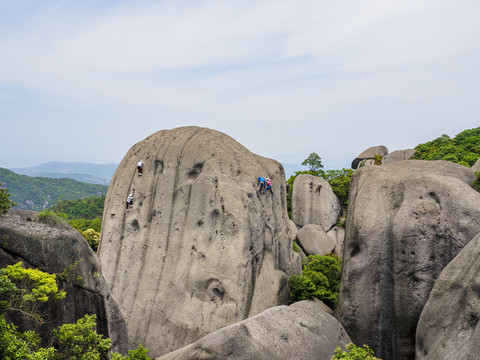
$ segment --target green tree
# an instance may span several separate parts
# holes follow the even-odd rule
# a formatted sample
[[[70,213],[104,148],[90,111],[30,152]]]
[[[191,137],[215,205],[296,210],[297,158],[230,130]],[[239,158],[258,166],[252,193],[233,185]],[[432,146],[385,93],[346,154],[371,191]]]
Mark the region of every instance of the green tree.
[[[480,127],[472,129],[466,130],[458,134],[453,138],[451,138],[445,134],[429,142],[418,145],[415,149],[417,150],[416,154],[412,157],[413,159],[432,160],[443,160],[458,163],[467,166],[472,166],[480,156]]]
[[[321,160],[321,157],[317,154],[313,152],[309,155],[307,159],[305,159],[302,163],[302,165],[310,167],[309,168],[309,170],[317,176],[322,176],[324,175],[323,171],[323,167],[324,167]]]
[[[348,204],[348,199],[349,195],[351,178],[355,170],[349,169],[344,168],[340,170],[327,170],[325,174],[325,178],[329,183],[334,193],[338,198],[342,206],[345,211]]]
[[[302,275],[297,275],[291,276],[289,280],[290,292],[290,303],[308,299],[315,297],[322,301],[334,310],[338,299],[338,293],[340,288],[341,270],[341,259],[336,255],[331,253],[326,255],[314,255],[308,256],[308,261],[304,265]]]
[[[98,232],[93,229],[87,229],[81,233],[92,249],[96,252],[99,244],[100,232]]]
[[[1,181],[0,183],[0,215],[7,213],[10,208],[17,205],[17,204],[12,201],[9,199],[10,195],[10,194],[6,188],[2,188],[1,185]]]
[[[56,281],[56,275],[43,272],[37,269],[26,269],[22,268],[22,263],[20,262],[10,265],[0,270],[0,310],[2,313],[11,312],[16,312],[22,314],[39,322],[43,321],[38,309],[40,303],[44,303],[50,300],[56,300],[63,299],[66,294],[64,291],[59,291]]]

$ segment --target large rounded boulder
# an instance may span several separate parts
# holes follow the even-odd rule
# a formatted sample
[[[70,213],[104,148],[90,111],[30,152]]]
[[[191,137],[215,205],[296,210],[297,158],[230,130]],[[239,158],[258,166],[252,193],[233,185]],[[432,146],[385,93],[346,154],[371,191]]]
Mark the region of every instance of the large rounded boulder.
[[[388,154],[388,147],[381,145],[378,146],[374,146],[369,148],[365,150],[360,154],[352,161],[351,168],[355,170],[356,169],[365,165],[371,165],[375,164],[374,160],[376,155],[382,158]]]
[[[66,291],[66,298],[43,308],[45,323],[39,330],[44,345],[48,345],[51,338],[52,329],[66,323],[74,323],[86,314],[97,316],[97,332],[112,340],[112,350],[124,353],[128,350],[126,324],[121,312],[111,294],[110,290],[103,277],[99,260],[80,233],[65,223],[52,220],[48,223],[41,222],[34,211],[10,210],[7,215],[0,216],[0,267],[22,262],[23,267],[36,268],[46,272],[58,275],[60,289]],[[30,329],[31,324],[24,320],[20,327],[24,329]],[[16,313],[16,324],[21,320]]]
[[[334,193],[330,185],[325,179],[309,174],[300,174],[295,178],[292,191],[291,210],[292,219],[299,228],[309,224],[313,224],[318,225],[326,232],[336,224],[341,209],[339,200]],[[319,192],[317,189],[319,184],[321,187]]]
[[[445,360],[449,359],[478,360],[480,352],[480,334],[479,330],[480,308],[479,294],[480,290],[480,261],[480,233],[448,264],[437,279],[423,310],[418,324],[416,336],[416,360]]]
[[[311,301],[303,301],[287,306],[280,306],[269,309],[256,316],[214,332],[194,343],[176,351],[158,358],[157,360],[194,360],[199,359],[210,360],[235,358],[245,360],[298,359],[307,360],[330,359],[337,347],[343,347],[350,342],[350,338],[337,320],[323,309],[322,305]]]
[[[110,184],[106,199],[99,253],[106,279],[127,320],[130,346],[145,345],[153,356],[159,356],[194,342],[209,333],[257,314],[271,307],[288,303],[288,275],[300,272],[300,258],[292,249],[292,236],[287,215],[284,171],[280,163],[254,154],[225,134],[201,127],[185,127],[155,133],[132,147],[119,165]],[[261,175],[272,180],[272,191],[257,190],[257,179]],[[133,206],[126,211],[126,198],[133,192]],[[139,160],[143,161],[143,175],[138,175],[136,165]]]
[[[444,161],[430,161],[408,160],[383,165],[362,168],[356,172],[352,178],[345,239],[342,282],[336,315],[351,337],[355,344],[369,344],[378,356],[384,360],[397,359],[413,359],[415,355],[415,331],[419,317],[435,281],[443,269],[480,230],[480,194],[470,186],[475,177],[470,168]]]

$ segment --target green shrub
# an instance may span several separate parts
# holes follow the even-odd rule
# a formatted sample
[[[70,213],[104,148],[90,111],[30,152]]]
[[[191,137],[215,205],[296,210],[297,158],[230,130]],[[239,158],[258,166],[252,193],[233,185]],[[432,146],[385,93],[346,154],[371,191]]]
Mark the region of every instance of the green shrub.
[[[37,214],[37,218],[39,222],[49,225],[57,227],[67,227],[68,225],[66,220],[61,215],[57,214],[50,210],[44,210],[38,213]]]
[[[473,188],[480,192],[480,170],[479,172],[475,172],[476,179],[472,184]]]
[[[382,163],[382,156],[380,155],[374,155],[374,165],[381,165]]]
[[[306,277],[299,275],[293,275],[289,277],[290,295],[289,303],[291,304],[302,300],[306,300],[311,299],[314,295],[316,290],[315,286],[311,280]]]
[[[382,360],[376,357],[375,358],[373,351],[366,344],[362,347],[357,346],[350,342],[346,347],[347,351],[343,351],[338,346],[334,353],[334,356],[332,356],[331,360],[339,359],[348,360]]]
[[[300,250],[300,249],[294,240],[292,243],[292,249],[296,252],[298,253]]]
[[[322,256],[318,255],[308,256],[308,259],[303,268],[302,275],[295,275],[290,277],[289,286],[290,284],[290,304],[302,300],[307,300],[316,297],[334,310],[338,299],[338,293],[340,288],[341,270],[341,260],[336,254],[328,254]]]
[[[7,213],[10,208],[17,205],[17,204],[9,199],[10,195],[10,194],[6,188],[1,188],[1,181],[0,183],[0,215]]]
[[[98,232],[93,229],[88,229],[84,231],[81,234],[85,239],[92,249],[96,252],[99,244],[100,232]]]

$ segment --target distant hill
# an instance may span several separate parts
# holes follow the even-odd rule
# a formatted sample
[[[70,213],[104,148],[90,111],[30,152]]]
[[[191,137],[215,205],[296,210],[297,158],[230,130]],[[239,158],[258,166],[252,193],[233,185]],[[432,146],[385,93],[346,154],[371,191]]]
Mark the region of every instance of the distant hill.
[[[67,177],[78,181],[96,184],[108,185],[112,177],[117,166],[117,164],[97,164],[78,162],[48,162],[37,166],[24,168],[10,168],[14,173],[26,175],[34,177],[65,178]]]
[[[18,204],[16,208],[40,211],[54,204],[59,200],[70,200],[94,196],[101,196],[107,193],[108,186],[104,185],[84,183],[68,178],[57,179],[44,177],[31,177],[17,174],[7,169],[0,168],[0,181],[3,187],[7,187],[11,195],[10,199]]]

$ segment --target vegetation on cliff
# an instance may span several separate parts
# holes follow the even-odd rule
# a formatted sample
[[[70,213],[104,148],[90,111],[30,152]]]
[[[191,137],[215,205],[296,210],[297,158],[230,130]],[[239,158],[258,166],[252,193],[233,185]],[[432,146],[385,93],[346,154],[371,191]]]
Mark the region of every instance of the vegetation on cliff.
[[[319,299],[334,310],[338,299],[338,294],[340,289],[341,271],[341,259],[336,255],[331,253],[326,255],[309,255],[307,262],[303,265],[302,275],[294,275],[289,278],[290,294],[290,303],[310,299],[314,297]]]
[[[9,189],[11,196],[11,200],[17,203],[19,209],[26,209],[38,211],[42,210],[54,204],[60,200],[69,200],[93,196],[101,196],[106,194],[108,187],[104,185],[90,184],[80,182],[67,178],[58,179],[39,177],[32,178],[28,176],[16,174],[7,169],[0,168],[0,181]]]
[[[462,165],[471,167],[480,157],[480,127],[463,131],[452,138],[445,134],[429,142],[418,145],[415,149],[417,150],[416,154],[412,157],[413,159],[430,160],[443,160],[458,163]]]
[[[92,359],[105,360],[148,360],[147,350],[140,345],[138,349],[129,351],[128,357],[117,353],[111,353],[111,341],[96,332],[96,315],[86,315],[74,324],[65,324],[54,330],[52,334],[52,344],[45,348],[40,346],[40,338],[37,330],[23,331],[18,330],[19,324],[9,323],[4,315],[13,312],[20,315],[11,318],[18,322],[33,321],[33,328],[38,330],[44,324],[42,316],[38,311],[38,304],[45,303],[55,307],[54,301],[61,301],[65,296],[65,292],[58,289],[55,274],[51,274],[35,269],[24,269],[20,263],[0,269],[0,358],[14,360],[48,360],[77,359],[88,360]]]

